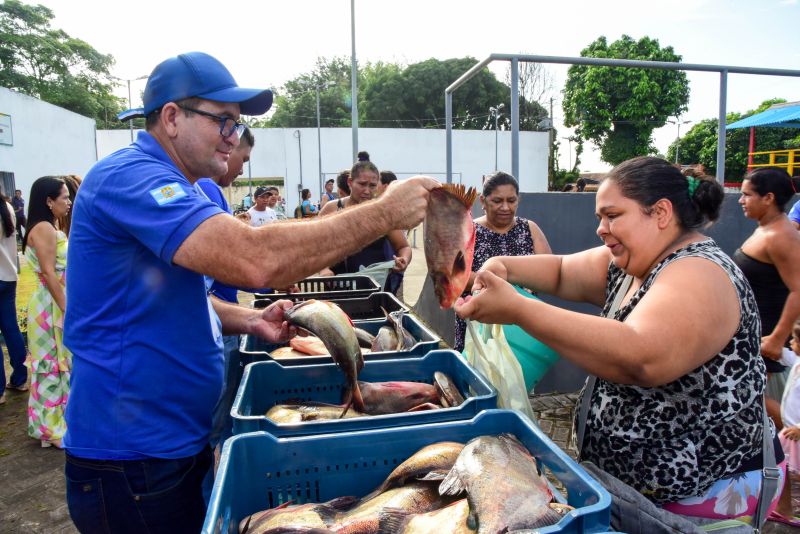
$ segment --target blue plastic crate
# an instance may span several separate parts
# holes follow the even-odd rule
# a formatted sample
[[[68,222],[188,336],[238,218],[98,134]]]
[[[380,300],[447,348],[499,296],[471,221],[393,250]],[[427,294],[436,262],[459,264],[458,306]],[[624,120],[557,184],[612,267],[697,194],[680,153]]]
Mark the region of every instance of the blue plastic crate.
[[[451,350],[436,350],[419,359],[404,359],[367,362],[359,375],[359,379],[367,382],[410,381],[433,383],[434,372],[441,371],[452,379],[465,398],[465,402],[457,407],[414,412],[320,421],[310,421],[297,424],[276,424],[264,415],[273,405],[286,403],[291,399],[339,404],[345,381],[341,371],[334,363],[299,367],[283,367],[275,362],[260,362],[248,365],[231,412],[234,434],[264,430],[276,436],[295,436],[412,425],[443,421],[470,419],[482,410],[496,408],[497,393],[484,377],[468,365],[461,355]]]
[[[302,280],[296,283],[300,291],[289,294],[285,293],[256,293],[254,297],[274,299],[289,298],[297,301],[313,299],[326,300],[337,298],[350,298],[363,297],[382,290],[375,280],[371,276],[353,274],[349,275],[322,277],[313,277]]]
[[[368,353],[364,355],[365,360],[369,361],[423,356],[432,350],[438,349],[441,338],[428,328],[417,318],[411,314],[405,314],[403,318],[403,326],[418,342],[409,349],[401,351],[384,351]],[[273,360],[269,353],[282,346],[288,345],[288,343],[278,344],[273,344],[255,336],[246,335],[242,337],[240,348],[240,361],[242,366],[259,361],[275,361],[284,366],[311,365],[333,362],[330,356],[309,356],[277,360]],[[385,318],[383,321],[354,321],[354,325],[374,335],[378,333],[379,328],[389,324]]]
[[[279,438],[264,432],[242,434],[227,440],[224,446],[203,530],[203,534],[238,533],[238,523],[248,515],[291,501],[295,503],[323,502],[339,496],[351,495],[362,497],[380,485],[392,470],[422,447],[441,441],[465,442],[482,435],[495,435],[505,432],[513,433],[567,490],[567,497],[554,490],[557,500],[576,507],[555,525],[537,530],[542,533],[587,533],[604,532],[609,529],[611,499],[608,493],[595,480],[530,421],[516,412],[504,410],[490,410],[482,412],[470,421],[454,421],[416,426],[378,429],[292,438]]]
[[[377,292],[365,297],[352,298],[348,297],[342,297],[327,299],[338,306],[354,321],[376,320],[381,321],[385,320],[384,308],[389,312],[400,311],[409,312],[410,308],[390,293],[384,292]],[[262,309],[279,299],[286,299],[296,302],[308,300],[304,295],[289,294],[276,297],[268,295],[257,298],[253,303],[253,308]]]

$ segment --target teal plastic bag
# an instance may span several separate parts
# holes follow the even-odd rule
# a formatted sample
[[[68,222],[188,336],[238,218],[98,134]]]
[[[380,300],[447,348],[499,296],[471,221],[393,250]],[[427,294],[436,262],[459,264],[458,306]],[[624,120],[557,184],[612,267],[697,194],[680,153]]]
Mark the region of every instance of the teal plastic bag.
[[[516,325],[503,325],[504,334],[508,343],[521,366],[526,387],[529,393],[552,366],[560,359],[560,355],[548,346],[526,333],[523,329]],[[528,298],[542,300],[518,286],[514,286],[517,292]]]

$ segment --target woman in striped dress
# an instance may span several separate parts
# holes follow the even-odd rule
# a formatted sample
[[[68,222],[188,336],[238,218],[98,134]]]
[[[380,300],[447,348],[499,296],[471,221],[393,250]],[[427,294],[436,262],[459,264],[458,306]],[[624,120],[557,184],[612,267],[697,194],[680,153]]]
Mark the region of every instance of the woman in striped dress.
[[[31,374],[31,384],[28,408],[28,433],[32,438],[40,440],[43,447],[56,446],[61,448],[61,440],[66,430],[64,414],[69,393],[69,384],[72,356],[63,344],[63,321],[66,302],[64,288],[67,247],[67,240],[64,232],[56,228],[57,220],[67,215],[71,206],[69,192],[63,178],[47,176],[36,180],[32,186],[23,249],[38,279],[38,284],[31,297],[28,310],[28,342],[30,354],[27,364]]]

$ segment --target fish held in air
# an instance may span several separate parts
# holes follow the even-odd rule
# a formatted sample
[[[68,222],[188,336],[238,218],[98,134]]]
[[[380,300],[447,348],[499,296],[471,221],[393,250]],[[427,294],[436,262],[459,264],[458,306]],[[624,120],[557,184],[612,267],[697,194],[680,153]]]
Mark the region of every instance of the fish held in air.
[[[433,281],[435,293],[442,309],[450,309],[466,287],[470,277],[473,259],[476,231],[472,218],[471,209],[478,194],[474,187],[467,188],[462,184],[444,184],[430,192],[430,198],[424,225],[424,248],[429,275]]]
[[[557,523],[561,517],[558,512],[549,506],[553,497],[546,480],[539,470],[535,460],[524,446],[512,434],[502,434],[498,436],[482,436],[469,441],[438,489],[442,495],[457,495],[466,490],[471,513],[478,527],[478,534],[493,534],[518,530],[539,528]]]
[[[364,406],[357,379],[358,373],[364,366],[364,359],[350,318],[336,305],[330,302],[313,299],[295,304],[284,312],[287,321],[308,331],[321,339],[328,352],[345,375],[347,384],[353,389],[352,403],[358,411],[363,411]],[[342,417],[347,413],[351,405],[347,404],[342,413]]]
[[[398,381],[388,382],[365,382],[359,381],[359,388],[361,392],[364,404],[364,413],[371,415],[380,415],[406,412],[416,407],[429,403],[439,404],[439,395],[435,386],[426,383]],[[351,390],[343,389],[342,402],[346,404],[350,401]]]

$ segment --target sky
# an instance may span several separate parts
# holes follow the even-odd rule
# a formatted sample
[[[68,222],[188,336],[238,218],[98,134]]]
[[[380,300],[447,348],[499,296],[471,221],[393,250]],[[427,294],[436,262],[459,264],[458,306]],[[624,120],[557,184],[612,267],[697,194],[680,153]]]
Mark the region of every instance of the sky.
[[[359,63],[382,61],[408,64],[433,58],[442,60],[470,56],[480,60],[492,53],[519,53],[559,56],[579,56],[582,49],[603,34],[611,42],[625,33],[636,39],[646,36],[660,40],[661,47],[671,45],[686,63],[713,64],[800,70],[800,0],[559,0],[495,0],[491,2],[468,0],[355,0],[355,53]],[[110,2],[95,0],[40,0],[56,14],[52,25],[88,42],[100,52],[113,55],[116,61],[111,73],[120,78],[131,79],[146,75],[162,60],[186,51],[201,50],[218,58],[228,67],[241,87],[280,87],[284,82],[312,70],[318,57],[351,56],[351,2],[347,0],[242,0],[235,2],[141,0],[109,7]],[[800,78],[728,75],[728,111],[746,112],[771,97],[800,101]],[[719,75],[715,73],[688,73],[691,94],[688,111],[680,117],[682,136],[695,122],[718,115]],[[568,67],[550,64],[547,68],[554,80],[554,119],[560,138],[571,132],[562,126],[561,94]],[[654,145],[663,154],[678,134],[677,125],[669,124],[655,132]],[[597,172],[609,168],[589,146],[582,157],[583,172]],[[498,62],[490,67],[503,82],[508,63]],[[132,81],[133,107],[144,87],[144,81]],[[562,140],[561,166],[569,166],[569,142]],[[127,83],[117,93],[127,98]]]

